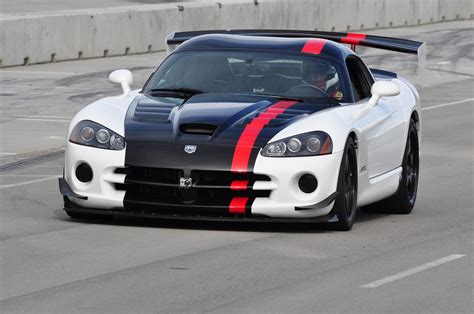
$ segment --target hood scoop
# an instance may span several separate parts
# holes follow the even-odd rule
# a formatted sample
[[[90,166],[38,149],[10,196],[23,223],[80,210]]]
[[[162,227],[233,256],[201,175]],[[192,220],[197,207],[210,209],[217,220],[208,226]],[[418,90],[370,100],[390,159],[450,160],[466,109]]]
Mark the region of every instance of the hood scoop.
[[[135,109],[134,116],[137,118],[148,120],[152,120],[155,122],[170,122],[170,115],[173,110],[176,106],[176,104],[162,103],[161,102],[140,100],[137,104]]]
[[[180,131],[185,134],[202,135],[212,136],[216,130],[217,129],[217,125],[210,124],[204,123],[188,123],[184,124],[180,124]]]
[[[295,122],[317,112],[337,105],[337,103],[329,101],[311,102],[299,102],[283,110],[274,105],[281,100],[262,96],[251,96],[236,94],[222,94],[214,93],[196,95],[184,102],[176,102],[166,98],[140,94],[135,99],[128,109],[125,121],[125,137],[128,145],[132,142],[142,143],[145,152],[149,142],[159,143],[157,147],[166,143],[166,147],[176,149],[176,154],[183,154],[183,145],[197,144],[224,147],[235,147],[244,129],[251,122],[263,128],[255,143],[255,148],[263,145],[282,129]],[[211,154],[205,157],[215,161],[217,157]],[[201,147],[200,151],[203,155],[205,150]]]

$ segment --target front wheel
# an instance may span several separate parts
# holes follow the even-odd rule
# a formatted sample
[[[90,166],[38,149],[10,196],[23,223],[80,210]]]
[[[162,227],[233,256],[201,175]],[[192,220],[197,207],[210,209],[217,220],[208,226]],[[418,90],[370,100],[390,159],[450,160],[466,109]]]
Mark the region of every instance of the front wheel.
[[[389,198],[374,204],[372,204],[364,208],[364,211],[395,214],[409,214],[413,209],[417,197],[417,193],[419,174],[419,139],[416,127],[416,122],[412,119],[410,122],[404,155],[402,165],[402,174],[398,190],[396,194]]]
[[[338,194],[335,201],[334,210],[338,221],[334,223],[333,227],[338,230],[347,231],[351,229],[355,221],[357,210],[357,196],[358,192],[357,157],[354,141],[350,136],[346,143],[339,173],[337,189]]]

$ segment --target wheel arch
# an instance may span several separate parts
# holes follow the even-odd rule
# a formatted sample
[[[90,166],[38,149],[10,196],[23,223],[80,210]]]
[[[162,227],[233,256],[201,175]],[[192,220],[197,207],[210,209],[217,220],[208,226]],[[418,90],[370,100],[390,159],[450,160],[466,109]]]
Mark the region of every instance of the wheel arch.
[[[359,137],[356,132],[355,130],[351,130],[349,133],[347,138],[352,138],[352,139],[354,143],[356,155],[357,169],[357,175],[361,174],[360,173],[360,169],[359,165],[361,164],[360,156]]]
[[[410,120],[413,119],[415,122],[415,128],[418,130],[416,131],[420,131],[420,126],[421,128],[420,121],[420,116],[417,110],[416,109],[411,113]]]
[[[355,131],[352,130],[348,135],[349,138],[350,136],[353,140],[355,144],[356,148],[357,151],[358,147],[358,137]]]

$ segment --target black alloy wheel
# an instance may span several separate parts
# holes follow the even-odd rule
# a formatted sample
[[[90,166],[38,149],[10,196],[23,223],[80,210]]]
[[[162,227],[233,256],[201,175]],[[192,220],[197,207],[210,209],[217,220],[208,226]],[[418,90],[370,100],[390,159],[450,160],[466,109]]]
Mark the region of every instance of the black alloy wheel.
[[[357,209],[358,180],[357,161],[357,157],[354,140],[349,136],[346,143],[340,169],[338,183],[338,194],[335,201],[334,210],[338,220],[334,225],[335,229],[343,231],[346,231],[351,229],[354,223],[356,217]]]

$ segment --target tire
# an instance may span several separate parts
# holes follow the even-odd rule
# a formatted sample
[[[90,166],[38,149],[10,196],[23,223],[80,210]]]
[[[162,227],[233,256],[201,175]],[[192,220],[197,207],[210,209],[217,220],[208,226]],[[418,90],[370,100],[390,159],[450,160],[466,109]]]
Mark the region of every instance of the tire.
[[[381,213],[398,214],[407,214],[411,213],[416,201],[419,176],[419,143],[418,132],[416,128],[416,123],[412,118],[409,127],[405,150],[402,163],[402,175],[397,193],[389,198],[373,204],[364,207],[364,211]]]
[[[338,194],[335,200],[334,212],[337,217],[338,221],[332,224],[332,227],[337,230],[343,231],[347,231],[351,229],[354,223],[356,217],[357,209],[358,179],[357,156],[355,146],[353,139],[349,137],[346,142],[343,156],[340,168],[337,188]]]

